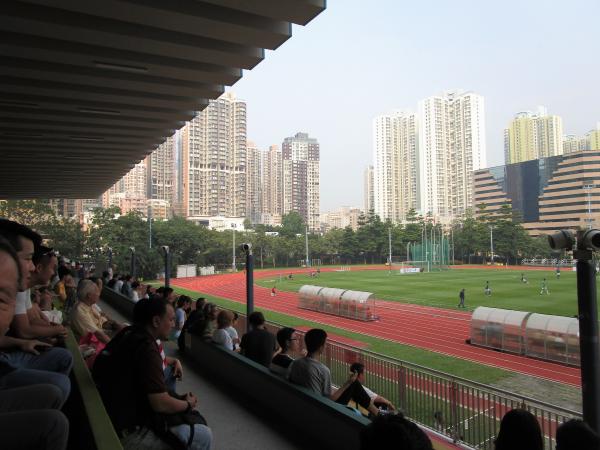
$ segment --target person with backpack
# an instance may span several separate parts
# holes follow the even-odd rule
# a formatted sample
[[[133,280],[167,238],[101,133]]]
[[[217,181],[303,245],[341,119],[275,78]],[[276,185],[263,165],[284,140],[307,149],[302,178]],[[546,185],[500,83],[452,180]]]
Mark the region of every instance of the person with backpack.
[[[142,299],[134,307],[133,318],[134,325],[124,329],[112,339],[96,360],[93,369],[93,376],[108,413],[125,449],[142,448],[155,448],[166,443],[174,449],[210,450],[212,441],[212,433],[203,417],[195,409],[199,399],[191,392],[184,395],[168,392],[165,382],[162,359],[156,340],[167,340],[173,326],[175,314],[172,306],[163,299]]]

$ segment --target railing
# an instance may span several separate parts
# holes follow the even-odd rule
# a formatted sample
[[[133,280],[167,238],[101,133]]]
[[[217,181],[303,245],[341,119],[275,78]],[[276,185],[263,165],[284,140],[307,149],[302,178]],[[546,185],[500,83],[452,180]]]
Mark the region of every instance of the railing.
[[[349,374],[349,366],[354,362],[360,362],[365,365],[365,385],[378,394],[386,398],[403,411],[408,418],[438,432],[454,441],[476,449],[489,450],[494,449],[494,440],[498,433],[501,419],[506,412],[514,408],[525,408],[537,418],[543,433],[546,450],[554,450],[556,430],[561,423],[574,418],[582,419],[581,413],[479,383],[474,382],[411,363],[348,345],[328,339],[326,349],[321,356],[321,361],[330,368],[333,383],[339,386],[345,382]],[[283,325],[271,322],[268,326],[269,330],[276,333]],[[238,323],[239,331],[245,330],[245,317],[241,317]]]
[[[577,262],[572,259],[568,259],[534,258],[529,259],[525,258],[520,261],[522,265],[540,266],[555,267],[570,267],[574,266],[575,262]]]

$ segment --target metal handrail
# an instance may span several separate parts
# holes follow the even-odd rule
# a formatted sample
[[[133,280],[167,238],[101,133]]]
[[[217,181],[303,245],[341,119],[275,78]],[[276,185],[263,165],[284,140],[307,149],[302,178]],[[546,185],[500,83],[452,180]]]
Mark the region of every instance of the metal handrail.
[[[458,443],[477,449],[490,450],[494,448],[494,439],[498,432],[501,418],[509,410],[515,408],[525,408],[537,417],[544,437],[545,449],[554,450],[555,446],[554,435],[559,424],[572,418],[581,419],[582,413],[478,382],[472,381],[437,370],[343,343],[331,338],[327,341],[326,351],[319,358],[330,368],[333,384],[342,385],[347,379],[350,363],[360,360],[366,367],[366,385],[399,406],[408,418],[436,431]],[[273,331],[286,325],[270,321],[268,325]],[[243,315],[239,318],[245,320]]]

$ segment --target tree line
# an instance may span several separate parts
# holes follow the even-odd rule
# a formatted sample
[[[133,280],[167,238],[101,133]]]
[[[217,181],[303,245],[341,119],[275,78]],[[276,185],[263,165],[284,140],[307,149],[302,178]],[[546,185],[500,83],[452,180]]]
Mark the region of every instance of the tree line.
[[[50,245],[72,260],[96,262],[102,266],[108,260],[108,248],[112,250],[112,260],[122,274],[129,271],[131,256],[130,247],[135,247],[137,275],[152,278],[163,269],[163,260],[160,247],[166,244],[171,250],[173,268],[179,264],[214,265],[221,270],[232,266],[235,238],[238,269],[244,262],[238,245],[243,242],[252,243],[256,268],[297,266],[306,259],[305,238],[305,223],[298,213],[292,212],[283,217],[281,226],[252,225],[246,220],[246,231],[214,231],[177,216],[165,221],[155,220],[151,223],[139,212],[121,213],[118,207],[93,209],[90,224],[83,228],[77,220],[60,216],[43,201],[0,201],[0,216],[25,223],[41,233]],[[556,257],[549,248],[544,237],[532,238],[524,228],[519,215],[506,204],[496,214],[487,213],[483,206],[475,215],[472,210],[446,227],[436,222],[429,216],[422,216],[411,210],[404,225],[382,220],[372,211],[360,216],[357,230],[347,227],[343,229],[332,229],[324,233],[308,233],[309,260],[320,260],[322,264],[384,264],[388,259],[390,234],[392,253],[397,260],[406,259],[407,246],[420,243],[424,235],[444,236],[449,240],[455,263],[479,263],[491,260],[490,234],[493,234],[494,260],[515,264],[522,258],[543,257]]]

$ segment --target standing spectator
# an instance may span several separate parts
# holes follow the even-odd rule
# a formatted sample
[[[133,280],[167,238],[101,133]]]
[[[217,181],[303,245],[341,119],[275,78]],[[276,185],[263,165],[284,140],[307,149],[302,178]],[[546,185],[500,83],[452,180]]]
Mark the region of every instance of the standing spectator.
[[[276,295],[276,289],[274,285],[271,290],[271,297],[275,297]]]
[[[292,356],[299,348],[299,339],[294,328],[284,327],[277,332],[276,338],[281,350],[278,354],[273,357],[270,367],[270,370],[280,375],[288,375],[290,364],[295,360]]]
[[[164,299],[175,308],[175,303],[177,299],[177,295],[174,291],[173,288],[167,287],[166,286],[163,290],[162,294]]]
[[[121,331],[98,357],[93,370],[95,380],[109,415],[118,434],[123,437],[122,442],[125,449],[153,447],[159,438],[170,444],[176,439],[180,446],[193,450],[207,450],[211,448],[212,436],[210,428],[199,423],[191,425],[185,424],[173,425],[168,418],[185,413],[191,413],[198,403],[197,397],[191,393],[181,396],[169,393],[165,384],[162,359],[156,341],[166,339],[172,329],[175,315],[172,306],[160,299],[141,300],[134,306],[134,325]]]
[[[600,436],[584,422],[580,420],[572,419],[560,425],[556,432],[556,450],[596,450],[600,449]]]
[[[544,450],[543,440],[540,426],[536,418],[528,411],[521,409],[513,409],[505,414],[501,421],[500,428],[495,444],[495,450]]]
[[[226,310],[221,310],[217,316],[217,329],[213,333],[213,337],[212,335],[213,342],[224,347],[229,350],[234,350],[234,345],[230,335],[227,331],[227,328],[230,327],[233,320],[233,312]]]
[[[240,348],[243,355],[256,362],[266,367],[269,367],[276,350],[276,340],[273,334],[266,330],[265,325],[265,320],[264,315],[260,312],[255,311],[247,318],[252,330],[243,336],[240,344]]]

